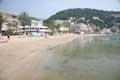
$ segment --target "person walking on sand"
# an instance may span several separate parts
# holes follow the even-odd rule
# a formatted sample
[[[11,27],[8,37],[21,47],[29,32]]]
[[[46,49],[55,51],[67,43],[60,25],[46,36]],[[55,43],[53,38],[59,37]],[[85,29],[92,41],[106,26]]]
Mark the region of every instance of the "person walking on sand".
[[[7,34],[7,38],[10,39],[10,36],[8,32]]]

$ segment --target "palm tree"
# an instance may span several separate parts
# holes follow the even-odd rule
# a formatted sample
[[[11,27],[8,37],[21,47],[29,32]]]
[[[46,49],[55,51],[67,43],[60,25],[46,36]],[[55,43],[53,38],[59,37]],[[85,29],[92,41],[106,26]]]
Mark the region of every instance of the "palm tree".
[[[0,15],[0,34],[2,31],[2,25],[5,21],[7,18],[8,17],[4,18],[2,17],[4,16]]]
[[[18,20],[19,19],[21,24],[24,27],[24,32],[25,32],[25,27],[26,25],[29,25],[30,27],[31,28],[31,17],[26,12],[23,12],[19,15]],[[31,29],[30,29],[31,30]]]

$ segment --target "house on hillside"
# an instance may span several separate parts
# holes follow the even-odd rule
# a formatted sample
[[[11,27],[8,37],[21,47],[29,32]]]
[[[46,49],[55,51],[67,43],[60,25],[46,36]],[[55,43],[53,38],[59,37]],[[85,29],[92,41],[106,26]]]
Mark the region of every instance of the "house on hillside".
[[[82,32],[82,34],[84,33],[88,34],[86,33],[92,33],[93,31],[91,27],[91,26],[88,25],[84,23],[79,23],[72,26],[72,32],[81,34]]]
[[[114,25],[111,29],[112,32],[115,33],[120,33],[120,23],[116,23],[116,25]]]
[[[111,34],[114,33],[110,30],[112,29],[107,28],[103,28],[100,32],[100,34]]]

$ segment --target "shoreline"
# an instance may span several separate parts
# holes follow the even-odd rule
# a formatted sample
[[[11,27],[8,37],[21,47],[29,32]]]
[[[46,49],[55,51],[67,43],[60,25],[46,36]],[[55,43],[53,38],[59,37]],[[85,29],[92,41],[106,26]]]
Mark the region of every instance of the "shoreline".
[[[61,45],[73,40],[74,39],[78,37],[78,35],[74,34],[63,34],[65,35],[54,36],[46,38],[27,37],[23,38],[16,38],[15,36],[11,37],[11,39],[7,42],[9,43],[6,43],[0,44],[0,66],[1,64],[0,69],[0,79],[3,80],[33,80],[32,77],[34,77],[33,70],[32,72],[32,67],[30,66],[35,66],[34,62],[35,63],[39,61],[36,60],[39,55],[40,61],[41,59],[42,61],[42,57],[40,57],[40,56],[44,55],[44,52],[42,51],[49,49],[47,48],[53,47],[59,45]],[[27,70],[26,66],[27,68],[28,66],[25,65],[29,65],[29,67]]]
[[[36,79],[36,76],[37,78],[39,74],[35,74],[39,71],[35,71],[37,70],[33,68],[35,67],[38,67],[38,63],[43,63],[46,58],[48,57],[45,57],[50,55],[47,53],[46,53],[48,50],[48,48],[52,48],[58,46],[58,45],[62,45],[66,43],[68,43],[73,40],[79,38],[89,37],[96,36],[104,36],[107,34],[84,34],[86,35],[73,34],[67,33],[67,34],[52,36],[47,37],[49,38],[34,37],[30,37],[18,38],[18,36],[11,36],[11,39],[7,42],[9,43],[1,43],[0,46],[0,66],[0,79],[3,80],[35,80],[39,80],[41,79]]]

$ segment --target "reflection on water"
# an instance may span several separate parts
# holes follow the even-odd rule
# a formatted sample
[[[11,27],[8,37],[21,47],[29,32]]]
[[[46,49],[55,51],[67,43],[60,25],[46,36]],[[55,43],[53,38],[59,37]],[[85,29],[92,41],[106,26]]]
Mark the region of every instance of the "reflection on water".
[[[42,67],[43,73],[42,80],[120,80],[120,36],[102,36],[98,37],[83,37],[76,39],[71,42],[64,45],[58,46],[51,50],[48,57],[44,62]]]

